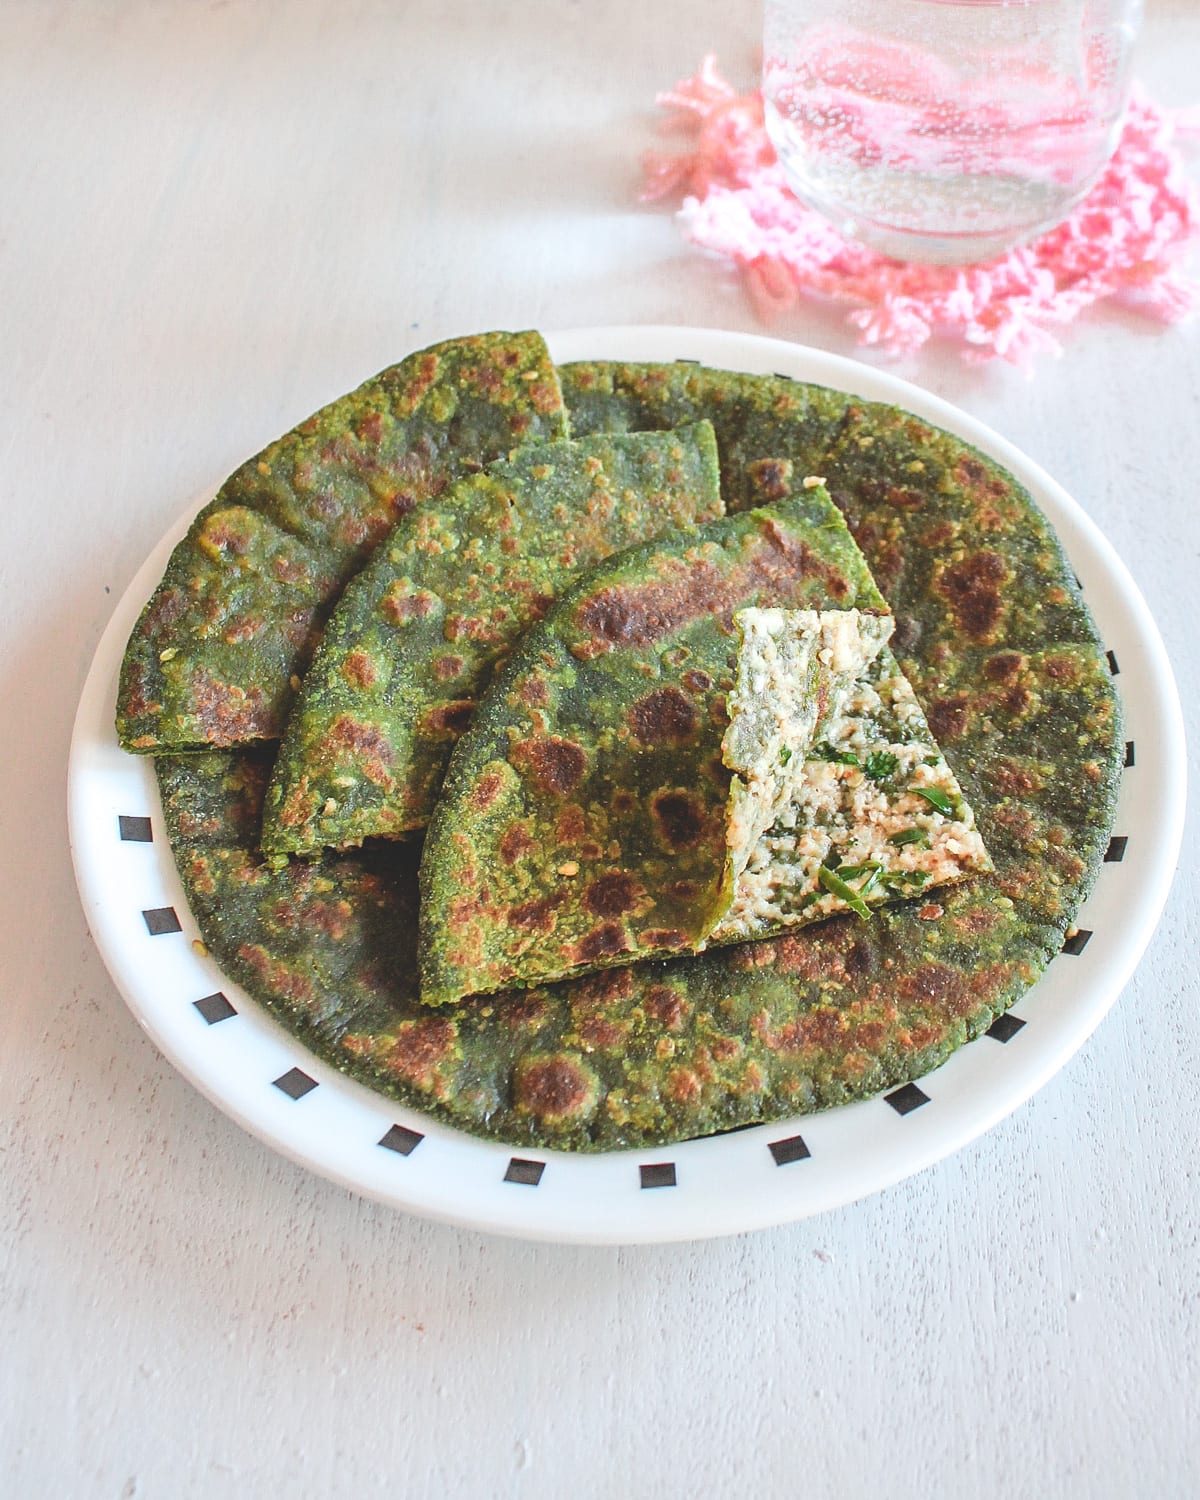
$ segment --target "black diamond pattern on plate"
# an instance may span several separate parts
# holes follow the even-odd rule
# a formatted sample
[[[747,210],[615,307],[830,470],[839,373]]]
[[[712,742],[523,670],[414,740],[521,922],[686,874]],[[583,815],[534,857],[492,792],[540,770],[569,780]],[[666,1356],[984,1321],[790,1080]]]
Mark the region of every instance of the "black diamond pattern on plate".
[[[144,910],[142,914],[149,934],[153,936],[177,933],[181,932],[182,928],[175,911],[172,907],[159,908]]]
[[[153,838],[151,818],[143,816],[118,815],[119,834],[121,841],[151,843]]]
[[[769,1143],[769,1150],[777,1166],[783,1166],[809,1158],[811,1154],[801,1135],[797,1135]]]
[[[398,1124],[393,1124],[378,1142],[380,1146],[403,1156],[409,1156],[424,1139],[424,1134]]]
[[[537,1187],[545,1170],[545,1162],[515,1157],[510,1159],[503,1181]]]
[[[1109,649],[1106,653],[1108,663],[1111,675],[1119,675],[1120,670],[1116,656],[1113,650]]]
[[[644,1164],[639,1167],[640,1177],[640,1185],[642,1189],[673,1187],[677,1185],[675,1164],[671,1162],[666,1163]]]
[[[236,1009],[222,992],[216,992],[192,1003],[208,1025],[216,1024],[237,1015]]]
[[[886,1102],[899,1114],[903,1116],[919,1108],[930,1101],[928,1096],[914,1083],[908,1083],[885,1096]]]
[[[1124,859],[1128,842],[1128,836],[1113,836],[1110,841],[1104,856],[1104,862],[1120,862]]]
[[[294,1100],[298,1100],[304,1097],[318,1086],[316,1081],[300,1069],[294,1067],[273,1081],[273,1085]]]
[[[1080,929],[1066,939],[1062,947],[1062,952],[1076,957],[1081,954],[1093,935],[1091,930]]]
[[[987,1030],[986,1035],[991,1038],[1002,1043],[1007,1043],[1027,1024],[1023,1019],[1008,1012],[999,1016]]]
[[[1125,743],[1125,753],[1124,764],[1126,768],[1135,766],[1135,742],[1131,740]]]

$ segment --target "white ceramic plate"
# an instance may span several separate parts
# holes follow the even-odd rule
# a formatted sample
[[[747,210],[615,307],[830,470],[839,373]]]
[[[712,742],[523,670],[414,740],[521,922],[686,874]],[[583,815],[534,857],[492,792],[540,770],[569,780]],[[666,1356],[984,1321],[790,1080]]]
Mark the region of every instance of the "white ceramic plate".
[[[1023,482],[1058,530],[1107,645],[1125,708],[1127,760],[1112,847],[1079,920],[1080,936],[994,1028],[923,1080],[872,1101],[663,1149],[589,1155],[511,1149],[461,1133],[349,1081],[309,1053],[192,945],[198,934],[166,844],[154,776],[148,762],[119,750],[113,727],[117,675],[125,640],[197,506],[191,505],[137,573],[102,638],[78,710],[70,761],[70,836],[81,897],[97,946],[135,1016],[172,1063],[229,1116],[277,1150],[333,1180],[396,1207],[469,1226],[538,1239],[600,1243],[668,1241],[724,1234],[795,1220],[878,1190],[957,1150],[1013,1110],[1064,1064],[1097,1025],[1134,970],[1165,902],[1181,836],[1186,767],[1178,696],[1163,647],[1147,606],[1107,540],[1059,485],[1008,443],[963,412],[907,383],[843,358],[776,340],[687,328],[633,327],[565,332],[548,339],[555,359],[612,358],[663,361],[686,359],[754,373],[776,372],[901,405],[986,450]]]

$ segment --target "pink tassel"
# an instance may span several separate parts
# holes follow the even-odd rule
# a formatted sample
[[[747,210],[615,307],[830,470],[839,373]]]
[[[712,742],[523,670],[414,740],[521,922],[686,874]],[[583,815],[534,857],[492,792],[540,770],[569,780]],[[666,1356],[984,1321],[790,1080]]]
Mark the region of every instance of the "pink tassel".
[[[898,356],[914,353],[935,333],[959,339],[966,360],[1001,359],[1027,369],[1040,355],[1062,353],[1051,328],[1064,326],[1096,302],[1112,298],[1160,323],[1178,323],[1200,307],[1200,287],[1178,264],[1199,231],[1200,209],[1174,143],[1178,137],[1200,137],[1200,109],[1167,113],[1135,93],[1113,158],[1091,192],[1066,221],[1036,241],[983,266],[958,268],[901,264],[845,239],[822,216],[806,208],[789,192],[764,126],[761,94],[737,95],[708,55],[697,74],[658,96],[670,131],[689,137],[690,151],[645,153],[642,198],[648,202],[681,195],[680,226],[689,241],[736,264],[758,317],[773,322],[808,295],[850,304],[847,318],[862,343]]]

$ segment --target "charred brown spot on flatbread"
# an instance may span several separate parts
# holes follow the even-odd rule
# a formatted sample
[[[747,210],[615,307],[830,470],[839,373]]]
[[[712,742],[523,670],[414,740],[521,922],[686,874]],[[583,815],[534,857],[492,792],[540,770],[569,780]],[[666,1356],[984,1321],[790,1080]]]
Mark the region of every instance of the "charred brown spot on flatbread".
[[[704,831],[707,811],[703,803],[685,790],[677,789],[656,792],[649,802],[656,831],[665,845],[672,851],[680,851],[691,847],[698,843]]]
[[[500,855],[505,864],[512,865],[534,849],[537,845],[524,825],[520,823],[514,823],[506,831],[499,842]]]
[[[614,871],[599,877],[586,887],[583,897],[584,904],[590,912],[599,917],[616,917],[635,908],[644,893],[636,880],[625,871]]]
[[[287,1002],[303,1005],[311,1001],[315,992],[315,986],[312,980],[272,955],[264,945],[245,943],[238,948],[238,957],[265,989]]]
[[[975,1000],[970,983],[960,971],[946,964],[930,962],[919,965],[898,981],[897,990],[902,998],[929,1006],[942,1014],[956,1017],[964,1014],[972,1008]]]
[[[362,651],[355,651],[348,654],[342,664],[341,671],[345,679],[352,687],[365,689],[371,687],[377,679],[377,673],[374,661],[368,654]]]
[[[654,691],[633,704],[628,713],[628,720],[634,736],[644,744],[681,743],[689,739],[695,734],[700,722],[700,716],[692,700],[678,688],[668,687]]]
[[[788,459],[769,458],[755,461],[747,465],[746,471],[753,493],[759,502],[769,502],[784,498],[792,492],[793,463]]]
[[[1008,684],[1014,682],[1026,663],[1026,659],[1021,653],[1012,651],[1002,651],[988,658],[983,665],[983,674],[989,682]]]
[[[571,961],[579,965],[607,959],[633,950],[625,928],[616,921],[602,923],[581,937],[571,950]]]
[[[509,758],[512,764],[541,791],[557,797],[565,797],[579,786],[587,767],[587,752],[578,743],[556,736],[548,736],[543,738],[516,742],[511,748]]]
[[[680,569],[673,576],[643,587],[616,587],[602,591],[583,605],[579,612],[580,624],[591,639],[576,648],[577,654],[593,654],[610,646],[647,645],[668,635],[685,621],[718,612],[722,594],[720,574],[711,566],[702,563]]]
[[[647,1014],[658,1024],[668,1030],[678,1030],[682,1025],[688,1010],[687,1000],[682,991],[673,985],[657,984],[649,987],[645,993],[643,1003]]]
[[[549,689],[544,678],[535,673],[531,673],[522,683],[521,692],[524,702],[531,707],[546,707],[550,701]]]
[[[970,701],[966,694],[955,694],[940,698],[935,698],[927,706],[927,720],[930,731],[938,743],[952,743],[962,737],[970,723],[971,713]]]
[[[1061,654],[1048,654],[1042,659],[1041,670],[1050,681],[1059,686],[1075,685],[1081,678],[1083,666],[1077,655]]]
[[[587,820],[583,808],[577,803],[570,803],[559,810],[555,823],[555,836],[558,843],[563,846],[578,845],[584,837],[587,829]]]
[[[682,928],[644,927],[637,932],[638,945],[646,950],[679,949],[688,943],[688,933]]]
[[[563,900],[563,894],[559,892],[523,903],[510,909],[507,914],[508,924],[525,932],[547,934],[553,931],[555,926],[554,913]]]
[[[456,1025],[451,1019],[433,1015],[400,1023],[385,1063],[388,1069],[421,1089],[435,1088],[441,1066],[449,1059],[456,1039]]]
[[[457,740],[466,730],[470,723],[476,707],[475,699],[449,701],[433,705],[424,711],[420,719],[421,732],[429,737]]]
[[[971,555],[939,571],[933,585],[935,591],[948,600],[960,631],[973,641],[987,642],[993,641],[1004,610],[1003,587],[1009,580],[1009,570],[1002,557],[991,551],[982,551]]]
[[[565,1053],[529,1056],[518,1063],[513,1076],[513,1097],[518,1111],[534,1115],[544,1124],[552,1127],[585,1120],[595,1108],[600,1093],[597,1076],[580,1057]]]
[[[382,783],[389,779],[388,769],[392,754],[390,743],[376,726],[356,719],[345,713],[334,722],[329,740],[333,749],[350,761],[370,780]]]
[[[602,1015],[589,1014],[581,1017],[577,1023],[578,1036],[586,1051],[613,1050],[623,1045],[629,1034],[630,1026],[628,1022],[617,1021]]]
[[[622,967],[601,970],[582,977],[572,985],[572,1006],[584,1009],[616,1005],[624,1011],[624,1003],[632,998],[637,988],[635,972],[630,968]]]
[[[212,673],[202,669],[196,673],[193,690],[194,716],[208,741],[214,745],[225,746],[253,738],[274,738],[281,726],[279,716],[265,701],[262,692],[256,688],[249,690],[218,680]],[[136,698],[143,701],[140,686]]]
[[[495,801],[502,789],[504,782],[503,774],[497,770],[492,770],[485,773],[476,784],[471,793],[472,806],[479,812],[486,811]]]
[[[423,618],[431,613],[437,602],[433,594],[425,590],[411,591],[402,580],[391,587],[381,601],[381,611],[393,624],[402,625],[408,620]]]
[[[463,657],[456,655],[450,654],[437,657],[433,662],[432,667],[434,675],[439,681],[450,681],[457,677],[463,672],[465,664]]]

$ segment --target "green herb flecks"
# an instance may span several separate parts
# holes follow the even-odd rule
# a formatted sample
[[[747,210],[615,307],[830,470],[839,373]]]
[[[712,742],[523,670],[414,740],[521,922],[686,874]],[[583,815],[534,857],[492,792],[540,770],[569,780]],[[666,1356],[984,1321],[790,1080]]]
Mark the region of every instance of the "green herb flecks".
[[[931,877],[929,872],[921,870],[887,872],[881,877],[883,884],[890,888],[901,886],[913,885],[919,888],[925,885]]]
[[[954,816],[956,811],[953,799],[940,789],[935,787],[913,787],[909,789],[925,800],[938,811],[947,816]]]
[[[867,777],[877,782],[884,782],[894,774],[899,765],[899,759],[895,754],[889,751],[872,751],[862,766]]]
[[[822,742],[813,748],[812,758],[819,760],[858,767],[860,763],[856,755],[850,751],[840,750],[827,742]]]
[[[929,847],[929,837],[926,829],[915,827],[910,827],[891,836],[889,841],[893,846],[902,847],[909,845],[916,845],[927,848]]]
[[[862,919],[870,919],[870,909],[855,890],[827,866],[823,864],[818,871],[818,879],[824,889],[838,898]]]

